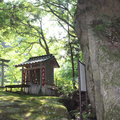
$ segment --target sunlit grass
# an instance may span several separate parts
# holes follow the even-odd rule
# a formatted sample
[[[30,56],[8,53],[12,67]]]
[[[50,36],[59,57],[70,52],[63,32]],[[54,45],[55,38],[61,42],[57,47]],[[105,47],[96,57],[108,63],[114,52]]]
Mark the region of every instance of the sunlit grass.
[[[58,101],[60,98],[53,96],[43,96],[25,95],[17,94],[15,93],[5,92],[3,88],[2,90],[0,87],[0,106],[3,106],[1,107],[0,108],[0,113],[6,117],[6,119],[10,119],[8,118],[22,120],[26,119],[31,120],[59,120],[63,118],[69,118],[69,115],[65,106],[64,106],[60,103]]]

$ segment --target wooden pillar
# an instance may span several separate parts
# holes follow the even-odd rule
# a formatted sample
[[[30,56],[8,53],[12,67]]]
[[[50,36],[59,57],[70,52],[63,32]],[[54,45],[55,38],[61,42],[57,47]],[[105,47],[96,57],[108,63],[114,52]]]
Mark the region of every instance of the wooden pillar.
[[[24,68],[22,66],[22,85],[23,83],[23,74]]]
[[[42,65],[40,63],[40,90],[42,93]]]
[[[28,70],[28,78],[29,84],[31,84],[30,77],[30,70]]]
[[[1,80],[2,80],[1,83],[2,88],[4,85],[4,61],[2,61],[2,71]]]
[[[11,60],[7,60],[1,59],[0,60],[1,61],[3,62],[0,64],[2,66],[1,75],[1,85],[3,88],[4,84],[4,66],[8,66],[7,67],[9,66],[3,63],[5,62],[9,62]]]
[[[34,78],[35,82],[37,82],[36,79],[36,68],[34,71],[35,77]]]
[[[30,76],[30,70],[28,70],[28,75],[29,85],[31,85]],[[30,86],[28,89],[28,93],[30,93]]]
[[[21,92],[23,92],[23,87],[21,87]]]
[[[12,92],[12,86],[10,89],[10,92]]]

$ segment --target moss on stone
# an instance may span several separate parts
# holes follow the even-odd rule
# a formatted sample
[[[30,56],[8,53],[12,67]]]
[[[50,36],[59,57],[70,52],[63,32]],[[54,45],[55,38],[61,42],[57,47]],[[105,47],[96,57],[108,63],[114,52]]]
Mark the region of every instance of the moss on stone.
[[[105,120],[112,120],[112,117],[113,119],[116,118],[116,120],[120,120],[120,111],[119,113],[120,109],[120,106],[116,105],[111,106],[111,110],[110,108],[109,110],[104,113],[106,113],[105,116]]]
[[[21,95],[13,93],[9,93],[2,90],[0,90],[0,106],[3,106],[1,107],[0,108],[0,115],[2,115],[7,120],[7,119],[11,120],[16,119],[25,120],[23,119],[36,120],[59,120],[63,118],[70,119],[69,112],[68,114],[67,108],[60,103],[58,101],[59,98],[58,97],[50,96],[41,96],[25,95]],[[1,116],[0,119],[2,119]]]

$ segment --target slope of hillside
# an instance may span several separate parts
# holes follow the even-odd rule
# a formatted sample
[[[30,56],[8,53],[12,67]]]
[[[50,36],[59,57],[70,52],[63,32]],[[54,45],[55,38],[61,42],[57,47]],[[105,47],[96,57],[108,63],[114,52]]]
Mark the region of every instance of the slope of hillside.
[[[69,113],[68,112],[66,108],[60,103],[58,101],[59,98],[58,97],[48,96],[42,96],[24,95],[18,94],[7,92],[6,92],[2,89],[0,89],[0,120],[5,120],[9,119],[10,120],[43,120],[60,120],[64,119],[65,120],[70,119]]]

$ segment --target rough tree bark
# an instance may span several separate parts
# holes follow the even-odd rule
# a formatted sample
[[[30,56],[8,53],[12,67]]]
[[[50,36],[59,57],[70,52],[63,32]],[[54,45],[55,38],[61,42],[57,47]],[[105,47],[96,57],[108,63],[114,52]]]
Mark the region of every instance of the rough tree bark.
[[[120,118],[120,96],[119,98],[120,92],[120,80],[119,82],[120,74],[120,61],[120,57],[119,53],[120,51],[119,46],[119,42],[111,41],[114,43],[110,43],[107,39],[106,36],[102,36],[102,33],[99,37],[96,33],[96,30],[98,34],[100,31],[98,30],[105,30],[101,27],[105,27],[96,22],[95,28],[97,24],[98,25],[98,29],[94,29],[94,31],[90,24],[94,22],[93,21],[101,20],[109,22],[112,19],[119,19],[120,17],[120,11],[119,7],[120,5],[120,1],[118,0],[113,0],[115,1],[109,0],[89,0],[91,1],[85,0],[79,0],[78,2],[76,15],[75,24],[75,28],[83,54],[83,60],[86,65],[87,69],[87,80],[88,95],[94,112],[96,112],[97,118],[97,120],[119,120]],[[107,27],[107,31],[105,31],[108,35],[111,34],[109,29]],[[120,22],[118,22],[117,27],[120,23]]]

